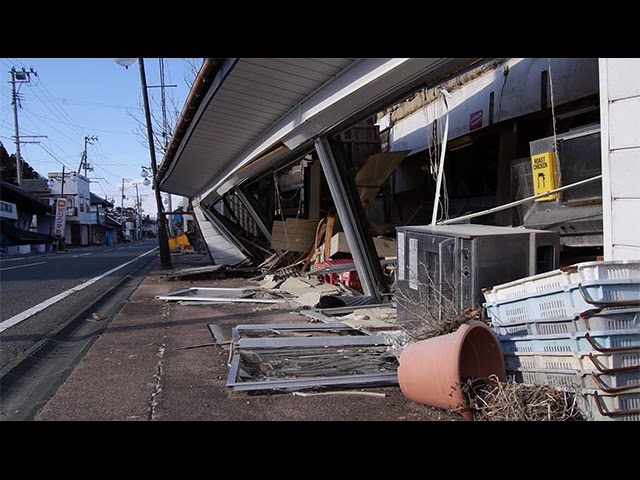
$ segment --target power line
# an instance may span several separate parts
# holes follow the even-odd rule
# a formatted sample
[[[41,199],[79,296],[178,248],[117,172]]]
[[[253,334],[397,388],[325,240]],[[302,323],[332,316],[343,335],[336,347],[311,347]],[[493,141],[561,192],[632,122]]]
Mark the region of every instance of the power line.
[[[62,116],[67,118],[72,126],[74,126],[80,130],[84,129],[74,121],[75,120],[61,107],[57,101],[55,101],[55,96],[51,93],[46,85],[43,81],[39,81],[34,86],[42,91],[44,95],[48,95],[47,98],[56,109],[61,112]]]
[[[32,91],[34,95],[46,109],[54,115],[61,123],[66,125],[73,130],[77,132],[81,131],[81,127],[77,126],[77,125],[72,119],[70,123],[69,120],[70,118],[67,114],[66,117],[58,112],[51,107],[57,107],[57,105],[50,101],[46,102],[34,89]]]
[[[33,112],[28,112],[30,117],[33,117],[32,120],[36,120],[46,125],[47,126],[73,142],[77,142],[77,138],[72,137],[55,126],[49,123],[49,121],[54,121],[53,119],[49,119]]]

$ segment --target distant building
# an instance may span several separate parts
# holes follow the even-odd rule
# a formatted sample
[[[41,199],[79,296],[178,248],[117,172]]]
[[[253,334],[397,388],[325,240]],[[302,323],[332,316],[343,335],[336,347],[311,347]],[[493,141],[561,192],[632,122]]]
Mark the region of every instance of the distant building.
[[[49,204],[40,200],[20,187],[8,182],[2,181],[0,191],[0,247],[4,253],[29,253],[33,251],[46,251],[54,240],[46,226],[51,226],[52,210]],[[33,227],[34,220],[41,228]]]
[[[90,212],[90,242],[93,244],[103,244],[110,245],[120,242],[119,238],[122,227],[121,223],[108,211],[113,207],[113,203],[90,192],[90,200],[89,204]]]
[[[66,221],[64,239],[66,244],[81,245],[88,245],[90,241],[89,229],[91,224],[89,180],[83,176],[65,173],[63,181],[63,174],[59,172],[48,173],[48,179],[23,180],[23,188],[48,204],[53,206],[56,199],[62,196],[67,200]]]

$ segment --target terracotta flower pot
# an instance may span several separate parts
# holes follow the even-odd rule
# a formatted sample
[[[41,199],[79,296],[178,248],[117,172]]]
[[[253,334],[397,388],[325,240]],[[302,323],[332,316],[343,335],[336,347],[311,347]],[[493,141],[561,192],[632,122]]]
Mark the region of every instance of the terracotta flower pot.
[[[468,406],[461,389],[461,385],[467,378],[485,378],[494,373],[502,382],[505,378],[505,367],[503,355],[500,349],[499,342],[491,329],[480,321],[469,321],[461,326],[453,333],[408,344],[401,353],[398,371],[399,384],[403,394],[412,401],[458,412],[467,420],[473,420],[473,415]]]

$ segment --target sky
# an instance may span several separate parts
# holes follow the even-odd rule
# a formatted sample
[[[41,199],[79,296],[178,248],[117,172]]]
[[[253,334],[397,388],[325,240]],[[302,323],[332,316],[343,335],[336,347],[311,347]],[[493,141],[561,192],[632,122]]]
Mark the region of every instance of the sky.
[[[89,173],[91,192],[103,198],[115,199],[116,206],[120,206],[122,182],[125,178],[124,205],[134,207],[137,183],[144,214],[155,216],[157,211],[152,188],[142,185],[141,166],[150,166],[138,63],[133,64],[127,70],[110,58],[0,58],[0,92],[0,140],[10,155],[15,153],[13,108],[11,102],[11,69],[33,68],[37,73],[29,83],[16,84],[21,107],[17,112],[21,141],[21,157],[45,179],[49,172],[61,172],[63,164],[66,171],[77,171],[82,157],[85,136],[99,138],[87,147],[88,162],[95,169]],[[189,61],[198,68],[202,59],[166,58],[164,62],[165,85],[177,85],[164,89],[169,117],[176,119],[190,91],[186,80],[193,81],[195,74]],[[147,86],[160,86],[160,67],[158,58],[147,58],[145,62]],[[158,120],[162,119],[161,88],[148,88],[152,113]],[[182,204],[183,197],[172,195],[173,209]],[[162,152],[155,151],[158,165],[162,162]],[[47,138],[29,138],[28,135],[43,135]],[[22,141],[39,141],[39,144],[26,143]]]

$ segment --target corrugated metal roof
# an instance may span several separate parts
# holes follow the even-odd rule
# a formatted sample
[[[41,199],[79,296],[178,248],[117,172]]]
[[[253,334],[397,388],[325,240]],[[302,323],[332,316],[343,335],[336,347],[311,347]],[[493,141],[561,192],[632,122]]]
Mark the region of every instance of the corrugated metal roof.
[[[172,140],[178,146],[162,161],[160,182],[161,190],[189,197],[207,197],[247,178],[271,163],[278,161],[292,149],[300,149],[312,136],[329,131],[365,109],[376,105],[383,99],[393,100],[392,96],[414,87],[418,82],[439,80],[444,75],[473,63],[476,59],[364,59],[342,58],[244,58],[240,59],[217,59],[217,75],[210,83],[183,136]],[[270,155],[269,161],[259,162],[254,161],[279,146],[278,153]]]

